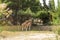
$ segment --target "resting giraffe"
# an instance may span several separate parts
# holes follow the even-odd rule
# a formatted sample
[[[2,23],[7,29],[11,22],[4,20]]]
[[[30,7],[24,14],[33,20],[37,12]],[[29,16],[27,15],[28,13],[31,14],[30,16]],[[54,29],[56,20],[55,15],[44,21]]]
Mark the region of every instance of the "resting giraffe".
[[[28,28],[30,31],[32,23],[32,19],[28,19],[30,20],[27,20],[23,23],[22,23],[21,27],[23,32],[24,28],[27,32]]]

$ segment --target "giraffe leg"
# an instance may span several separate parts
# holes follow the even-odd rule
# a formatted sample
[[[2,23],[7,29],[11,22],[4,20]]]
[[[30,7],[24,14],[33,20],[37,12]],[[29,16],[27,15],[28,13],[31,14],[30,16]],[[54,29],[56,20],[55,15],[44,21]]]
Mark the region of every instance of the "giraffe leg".
[[[26,30],[27,32],[27,27]]]
[[[23,32],[23,28],[22,26],[22,30]]]
[[[29,30],[30,32],[30,27],[32,26],[29,26]]]

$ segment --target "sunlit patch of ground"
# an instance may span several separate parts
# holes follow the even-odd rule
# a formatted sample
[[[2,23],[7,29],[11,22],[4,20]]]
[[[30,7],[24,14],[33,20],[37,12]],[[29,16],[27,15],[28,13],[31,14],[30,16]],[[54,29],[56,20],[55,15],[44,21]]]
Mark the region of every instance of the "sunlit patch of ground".
[[[60,36],[55,36],[58,34],[54,33],[56,31],[54,30],[60,29],[60,28],[59,28],[55,26],[52,27],[53,31],[54,32],[50,31],[39,31],[41,30],[37,31],[33,30],[35,31],[30,30],[32,31],[20,31],[20,26],[0,26],[0,40],[58,40],[55,38],[59,38],[59,40],[60,40]],[[60,27],[60,26],[59,25],[59,27]]]
[[[4,31],[0,32],[0,40],[56,40],[56,34],[52,32],[46,31],[25,31],[15,32],[7,31]]]
[[[10,31],[2,31],[1,33],[0,31],[0,36],[6,36],[4,37],[13,36],[24,34],[25,35],[34,34],[38,33],[39,34],[43,33],[46,34],[52,33],[54,32],[44,31],[19,31],[21,32],[17,31],[14,32]]]

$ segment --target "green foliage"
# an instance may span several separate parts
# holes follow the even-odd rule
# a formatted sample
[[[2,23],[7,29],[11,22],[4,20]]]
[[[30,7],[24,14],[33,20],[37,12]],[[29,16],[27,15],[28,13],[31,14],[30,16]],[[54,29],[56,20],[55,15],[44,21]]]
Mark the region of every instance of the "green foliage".
[[[50,6],[48,8],[46,5],[45,0],[43,0],[44,2],[44,6],[43,8],[39,2],[39,0],[0,0],[0,3],[5,3],[9,6],[6,7],[9,8],[13,10],[13,13],[17,14],[21,15],[19,14],[26,15],[27,14],[32,16],[33,17],[38,18],[42,18],[43,19],[48,16],[48,11],[50,11],[50,13],[52,16],[52,21],[53,19],[52,23],[55,24],[60,24],[60,20],[59,22],[60,18],[60,6],[59,4],[59,8],[56,10],[55,11],[54,2],[53,3],[54,0],[51,1],[50,2]],[[14,12],[14,10],[15,10],[15,11]],[[0,15],[1,15],[1,14],[0,13]]]
[[[53,24],[56,24],[54,25],[59,24],[60,24],[60,5],[59,3],[58,10],[57,8],[53,14]]]

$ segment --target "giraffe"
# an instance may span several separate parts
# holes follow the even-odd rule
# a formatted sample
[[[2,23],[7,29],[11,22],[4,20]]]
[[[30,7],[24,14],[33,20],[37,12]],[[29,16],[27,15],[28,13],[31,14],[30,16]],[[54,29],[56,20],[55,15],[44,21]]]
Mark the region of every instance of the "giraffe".
[[[29,20],[27,20],[23,23],[22,23],[21,27],[23,32],[24,28],[26,31],[31,29],[32,21],[30,18]]]

